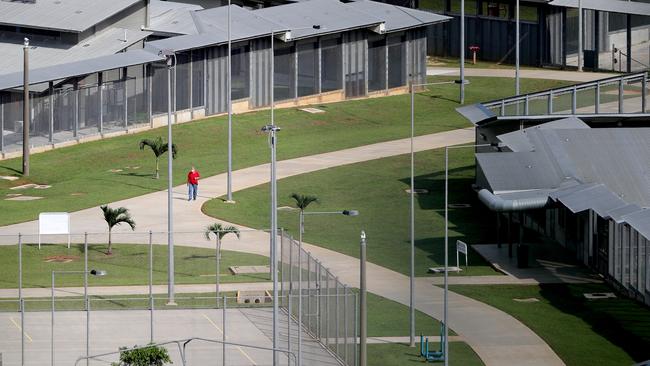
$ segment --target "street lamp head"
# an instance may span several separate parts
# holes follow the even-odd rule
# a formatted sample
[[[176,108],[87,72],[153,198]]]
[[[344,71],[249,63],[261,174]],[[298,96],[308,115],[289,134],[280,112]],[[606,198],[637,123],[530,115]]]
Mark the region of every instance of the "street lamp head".
[[[350,216],[357,216],[359,215],[359,211],[357,210],[344,210],[341,212],[343,215]]]
[[[92,269],[90,272],[91,275],[99,277],[105,276],[108,273],[104,270],[100,270]]]
[[[24,38],[24,46],[25,48],[29,47],[29,40],[28,38]]]
[[[262,133],[263,132],[276,132],[281,130],[281,128],[275,125],[266,125],[261,128]]]

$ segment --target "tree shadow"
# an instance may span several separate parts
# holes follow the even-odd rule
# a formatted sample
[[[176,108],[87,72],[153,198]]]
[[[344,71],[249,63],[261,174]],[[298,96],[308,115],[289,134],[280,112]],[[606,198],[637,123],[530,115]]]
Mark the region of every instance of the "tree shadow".
[[[4,165],[0,165],[0,168],[5,169],[7,170],[15,173],[18,174],[19,177],[22,176],[22,171],[18,170],[19,169],[14,168]]]
[[[117,175],[125,176],[142,177],[149,177],[153,179],[155,179],[155,173],[141,173],[133,172],[129,172],[127,173],[118,173]]]

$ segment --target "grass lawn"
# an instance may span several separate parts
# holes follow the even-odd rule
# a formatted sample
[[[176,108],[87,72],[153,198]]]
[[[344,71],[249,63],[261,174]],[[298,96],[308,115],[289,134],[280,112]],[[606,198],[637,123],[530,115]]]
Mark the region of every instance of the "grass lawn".
[[[107,276],[101,277],[89,276],[89,285],[103,286],[108,285],[146,285],[148,281],[149,249],[147,245],[135,244],[113,244],[113,255],[106,255],[106,245],[89,245],[89,269],[102,269],[107,271]],[[51,287],[51,270],[84,270],[83,244],[73,244],[69,250],[66,245],[44,245],[40,251],[36,245],[23,245],[23,287]],[[214,250],[175,245],[175,278],[177,284],[214,283],[215,263]],[[227,267],[235,265],[268,265],[268,258],[259,255],[223,250],[219,278],[224,282],[250,282],[269,281],[269,276],[265,274],[231,275]],[[0,246],[0,288],[18,288],[18,247],[14,246]],[[153,278],[154,284],[167,284],[167,247],[163,245],[154,245],[154,269]],[[61,275],[56,278],[56,286],[83,286],[83,275]],[[49,257],[62,255],[74,258],[68,263],[54,262],[45,262]]]
[[[166,188],[166,154],[161,161],[161,180],[151,179],[156,161],[150,151],[139,151],[138,144],[141,139],[166,136],[166,126],[154,130],[87,143],[38,154],[31,156],[31,178],[12,181],[0,180],[0,197],[17,192],[9,187],[30,183],[53,185],[48,189],[30,189],[19,191],[24,194],[44,197],[44,199],[31,201],[3,201],[3,208],[0,212],[0,226],[36,219],[39,212],[58,211],[74,211],[113,201],[141,195]],[[322,114],[310,114],[293,108],[276,111],[276,123],[282,127],[278,158],[285,159],[407,137],[410,133],[408,119],[410,107],[410,95],[396,96],[358,100],[315,106],[327,112]],[[182,184],[190,167],[193,163],[204,177],[224,172],[226,168],[227,150],[227,118],[222,116],[174,126],[174,142],[178,147],[179,153],[175,163],[174,184]],[[456,112],[458,88],[447,84],[417,95],[416,123],[418,135],[466,127],[470,124]],[[262,111],[233,116],[233,165],[235,170],[267,162],[269,158],[267,136],[259,129],[269,121],[269,111]],[[498,78],[470,78],[472,83],[467,89],[467,104],[513,95],[513,80]],[[568,84],[566,82],[539,80],[522,80],[522,92],[546,89]],[[21,162],[20,158],[0,161],[0,175],[20,176]],[[438,77],[434,80],[450,80],[454,77]]]
[[[410,267],[409,195],[405,190],[409,188],[410,155],[403,155],[338,167],[301,175],[280,180],[278,184],[278,206],[294,206],[290,196],[293,192],[318,196],[322,203],[310,206],[307,211],[335,211],[345,209],[358,209],[361,215],[355,217],[336,215],[306,216],[304,240],[352,256],[359,256],[358,241],[360,231],[365,230],[368,236],[368,258],[372,262],[407,275]],[[416,153],[416,188],[427,189],[430,193],[416,196],[416,276],[426,275],[429,267],[438,266],[444,262],[444,150],[439,149]],[[492,233],[495,218],[478,200],[471,188],[474,178],[474,158],[472,149],[455,149],[450,154],[450,190],[449,203],[470,203],[470,208],[450,209],[449,241],[452,258],[449,263],[455,263],[455,242],[459,238],[471,244],[486,242]],[[219,198],[208,202],[202,208],[206,214],[239,224],[257,228],[266,228],[269,222],[268,201],[269,187],[265,184],[237,192],[238,205],[225,205]],[[475,275],[498,274],[474,252],[470,252],[469,269],[460,275]],[[279,210],[278,218],[279,226],[287,229],[296,237],[298,229],[298,212],[294,210]]]
[[[419,343],[414,347],[410,347],[406,344],[367,344],[368,358],[368,365],[396,366],[417,365],[427,364],[420,355]],[[476,353],[465,342],[449,342],[449,349],[450,354],[449,365],[460,366],[467,366],[484,365]],[[439,344],[431,342],[429,346],[430,350],[435,349],[439,349]],[[431,363],[434,364],[441,364],[441,362]]]
[[[603,292],[613,292],[608,286],[602,284],[584,285],[557,285],[523,286],[510,285],[490,286],[466,286],[460,285],[450,286],[451,291],[473,298],[505,311],[521,321],[547,342],[568,366],[600,366],[628,365],[650,359],[650,309],[627,298],[596,300],[586,300],[582,293]],[[538,298],[539,302],[525,303],[513,301],[514,298]]]

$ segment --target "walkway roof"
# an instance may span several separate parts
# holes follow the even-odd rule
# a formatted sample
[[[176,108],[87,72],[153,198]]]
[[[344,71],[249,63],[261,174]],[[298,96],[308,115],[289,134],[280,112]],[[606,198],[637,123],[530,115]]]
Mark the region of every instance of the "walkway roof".
[[[393,32],[402,30],[446,21],[452,18],[434,13],[373,1],[367,0],[361,0],[348,3],[346,5],[360,11],[371,15],[385,22],[385,32]]]

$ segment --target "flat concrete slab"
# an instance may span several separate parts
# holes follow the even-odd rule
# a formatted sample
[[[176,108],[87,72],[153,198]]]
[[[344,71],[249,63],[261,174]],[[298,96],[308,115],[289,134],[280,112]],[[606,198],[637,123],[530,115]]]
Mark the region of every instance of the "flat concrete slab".
[[[263,274],[270,273],[270,267],[268,266],[230,266],[229,269],[233,275],[248,274]]]
[[[32,196],[22,195],[18,195],[20,196],[16,196],[4,199],[7,201],[30,201],[43,199],[43,197],[37,196]]]
[[[156,310],[154,314],[154,342],[164,342],[195,337],[217,340],[222,340],[224,328],[228,342],[271,348],[272,308],[226,309],[225,329],[222,309],[198,309]],[[146,310],[90,311],[89,353],[93,355],[117,351],[120,346],[146,345],[150,340],[150,312]],[[77,358],[86,354],[86,313],[78,311],[57,311],[55,315],[54,334],[55,365],[74,365]],[[51,312],[26,312],[25,317],[25,365],[43,366],[51,363]],[[7,365],[21,365],[21,322],[19,313],[0,313],[0,351],[3,355],[3,362]],[[240,346],[226,346],[226,364],[230,366],[272,365],[272,352]],[[189,343],[186,348],[188,365],[221,365],[222,355],[222,345],[195,340]],[[303,359],[305,365],[327,366],[340,364],[307,333],[303,332]],[[280,318],[280,347],[286,349],[288,344],[287,329],[288,319],[282,312]],[[165,345],[175,365],[182,365],[178,344]],[[119,355],[115,354],[91,360],[90,365],[106,365],[116,361]],[[294,321],[292,325],[292,349],[297,350],[297,326]],[[280,356],[280,365],[287,365],[287,356]]]

